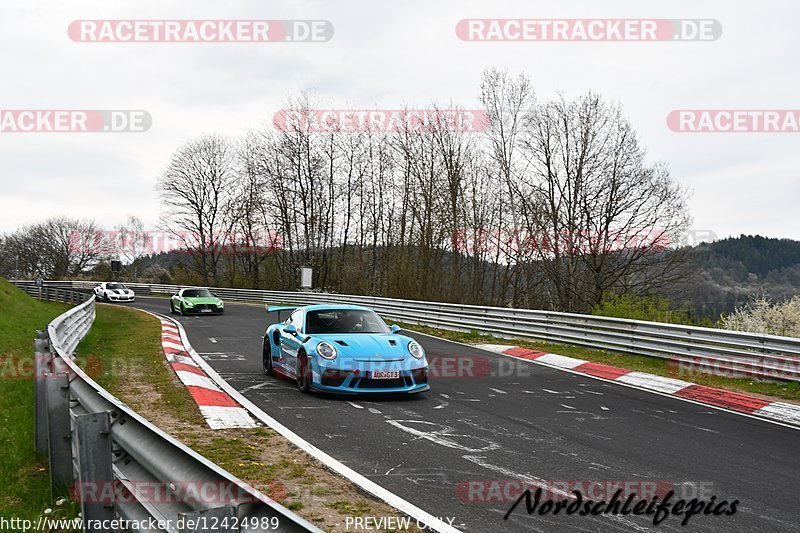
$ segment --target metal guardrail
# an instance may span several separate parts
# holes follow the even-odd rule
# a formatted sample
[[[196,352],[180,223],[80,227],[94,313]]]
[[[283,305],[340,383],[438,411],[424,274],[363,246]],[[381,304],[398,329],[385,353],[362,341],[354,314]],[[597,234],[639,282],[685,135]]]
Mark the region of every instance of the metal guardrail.
[[[696,370],[736,376],[747,376],[788,381],[800,381],[800,339],[761,334],[596,316],[534,310],[467,305],[342,294],[213,288],[214,292],[222,299],[302,305],[317,303],[355,303],[369,306],[386,317],[409,323],[462,331],[476,331],[482,334],[508,338],[519,338],[558,344],[568,344],[668,359]],[[170,295],[182,287],[173,285],[128,283],[139,294]],[[96,282],[44,282],[49,287],[93,288]]]
[[[84,531],[124,531],[184,533],[198,531],[322,531],[160,430],[93,381],[74,361],[75,348],[91,328],[95,315],[95,299],[91,293],[64,287],[17,283],[30,294],[45,299],[81,303],[53,320],[35,341],[35,445],[38,452],[49,456],[52,489],[57,495],[69,489],[81,503]]]

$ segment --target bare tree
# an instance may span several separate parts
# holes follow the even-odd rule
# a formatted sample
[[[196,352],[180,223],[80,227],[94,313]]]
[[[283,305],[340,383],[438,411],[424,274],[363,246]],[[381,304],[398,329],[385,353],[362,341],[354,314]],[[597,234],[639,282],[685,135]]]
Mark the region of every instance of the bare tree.
[[[228,140],[218,135],[205,135],[187,143],[174,153],[168,167],[159,178],[156,187],[165,210],[162,216],[162,226],[182,241],[192,262],[193,269],[201,276],[204,283],[218,285],[220,277],[219,262],[231,233],[230,205],[234,200],[231,187],[235,173],[235,153]]]
[[[443,120],[443,113],[434,105],[435,114],[437,121],[431,132],[431,140],[439,151],[444,172],[447,207],[441,218],[442,225],[449,234],[450,268],[450,278],[447,283],[450,290],[447,296],[449,300],[457,300],[463,292],[461,280],[461,255],[459,251],[458,233],[464,226],[466,215],[465,183],[470,170],[475,164],[476,146],[471,134],[449,127]],[[449,105],[450,110],[462,111],[455,106]]]
[[[14,233],[4,238],[3,255],[7,257],[6,262],[13,265],[13,269],[24,277],[35,277],[39,276],[49,279],[62,279],[78,275],[108,259],[112,248],[106,236],[93,221],[75,219],[62,216],[56,216],[35,224],[22,227]]]
[[[518,179],[526,170],[526,159],[520,155],[521,139],[536,105],[535,93],[529,78],[524,73],[513,77],[507,72],[493,68],[485,70],[480,89],[480,100],[486,111],[489,123],[486,132],[486,155],[488,159],[487,169],[497,180],[495,185],[502,199],[497,205],[498,210],[496,224],[485,229],[486,244],[494,251],[493,261],[495,268],[491,290],[493,296],[504,298],[511,292],[513,302],[518,305],[527,301],[528,295],[520,286],[518,279],[528,280],[534,277],[525,269],[532,262],[531,251],[520,245],[521,213],[520,197],[523,193],[518,189]]]
[[[659,264],[661,276],[668,276],[661,259],[667,236],[683,231],[689,222],[685,200],[686,192],[672,181],[665,166],[660,164],[649,165],[634,131],[617,106],[606,104],[598,95],[590,94],[571,102],[562,98],[540,107],[530,122],[521,147],[529,164],[526,172],[518,178],[516,187],[532,249],[537,255],[537,263],[552,284],[558,307],[565,310],[584,310],[600,301],[609,293],[645,283],[652,287],[654,277],[645,275],[649,268]]]
[[[228,276],[232,283],[236,278],[237,264],[241,268],[244,277],[250,287],[256,288],[260,285],[264,263],[270,257],[282,246],[282,240],[274,224],[275,220],[268,207],[266,178],[261,171],[261,160],[264,148],[261,137],[254,132],[248,132],[236,146],[236,173],[232,188],[232,195],[236,200],[230,203],[231,210],[228,216],[233,221],[234,235],[226,249],[228,260]]]
[[[117,226],[113,234],[113,240],[114,252],[123,263],[131,265],[135,268],[135,264],[137,260],[146,255],[153,252],[153,237],[145,230],[141,219],[134,215],[128,214],[125,222]],[[137,272],[132,272],[136,276]]]

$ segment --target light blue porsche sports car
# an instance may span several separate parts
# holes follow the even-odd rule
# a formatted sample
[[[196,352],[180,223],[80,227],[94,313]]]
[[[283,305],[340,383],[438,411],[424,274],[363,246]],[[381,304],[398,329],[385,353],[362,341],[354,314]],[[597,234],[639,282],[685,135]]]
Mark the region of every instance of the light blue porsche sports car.
[[[423,347],[410,337],[400,335],[398,326],[389,327],[374,311],[364,307],[349,305],[314,305],[302,307],[268,306],[268,312],[292,312],[286,320],[269,326],[263,340],[263,368],[266,375],[278,373],[296,380],[299,390],[305,393],[313,391],[343,394],[397,394],[417,393],[429,390],[428,379],[428,365]]]

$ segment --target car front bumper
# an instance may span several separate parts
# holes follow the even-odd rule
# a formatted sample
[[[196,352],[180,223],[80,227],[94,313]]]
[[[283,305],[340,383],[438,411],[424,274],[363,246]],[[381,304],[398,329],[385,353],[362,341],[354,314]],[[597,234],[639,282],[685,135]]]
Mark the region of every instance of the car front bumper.
[[[360,363],[346,360],[339,362],[335,361],[328,361],[315,356],[312,360],[312,379],[311,388],[319,392],[352,395],[414,394],[430,390],[427,364],[421,364],[417,361],[403,361],[383,363]],[[397,377],[386,379],[373,379],[371,373],[376,371],[385,372],[394,372]]]
[[[185,314],[202,315],[219,314],[223,314],[224,311],[224,307],[219,307],[205,304],[201,304],[190,307],[184,307],[183,310]]]
[[[112,302],[134,302],[135,300],[135,296],[131,295],[132,296],[124,295],[107,295],[108,300]]]

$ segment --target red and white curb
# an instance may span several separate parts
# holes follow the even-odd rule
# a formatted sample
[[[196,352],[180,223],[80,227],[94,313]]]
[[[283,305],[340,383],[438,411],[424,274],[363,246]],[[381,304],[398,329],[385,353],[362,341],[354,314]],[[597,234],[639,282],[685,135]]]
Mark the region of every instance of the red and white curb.
[[[676,397],[790,425],[800,426],[800,405],[771,401],[741,393],[696,384],[681,380],[642,372],[634,371],[574,358],[518,347],[494,344],[479,344],[474,347],[557,368],[602,379],[621,383],[638,388]]]
[[[220,388],[195,361],[188,352],[178,328],[172,321],[160,319],[162,330],[161,343],[166,357],[179,379],[187,388],[198,405],[201,412],[211,429],[252,428],[258,425],[246,410],[229,395]]]

